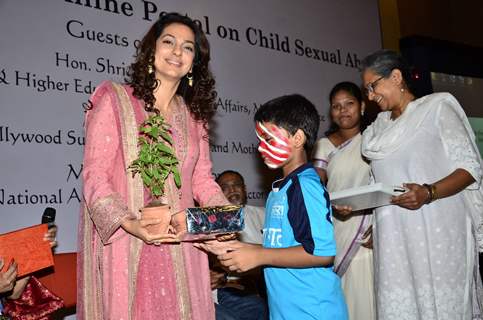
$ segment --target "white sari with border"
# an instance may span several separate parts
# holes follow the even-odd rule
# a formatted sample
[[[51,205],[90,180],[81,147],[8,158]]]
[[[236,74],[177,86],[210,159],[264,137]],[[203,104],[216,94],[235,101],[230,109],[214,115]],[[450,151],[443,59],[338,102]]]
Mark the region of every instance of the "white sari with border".
[[[373,279],[373,265],[372,250],[362,247],[363,235],[372,224],[372,214],[353,213],[349,218],[342,220],[334,216],[333,220],[337,251],[334,270],[341,278],[350,318],[352,320],[368,320],[375,319],[375,309]],[[348,140],[336,148],[328,138],[323,138],[318,141],[314,150],[314,166],[326,171],[328,180],[327,187],[328,191],[332,192],[369,184],[369,177],[370,167],[361,157],[361,135],[359,134]]]

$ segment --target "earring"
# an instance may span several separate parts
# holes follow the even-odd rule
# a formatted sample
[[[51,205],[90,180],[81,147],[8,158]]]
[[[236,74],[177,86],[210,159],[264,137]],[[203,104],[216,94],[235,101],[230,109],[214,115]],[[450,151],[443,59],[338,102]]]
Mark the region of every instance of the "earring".
[[[148,63],[147,70],[148,74],[152,74],[154,71],[153,65],[150,63],[149,65]]]
[[[401,88],[400,91],[403,92],[406,90],[403,88]]]
[[[188,80],[188,85],[191,87],[193,87],[193,75],[191,69],[190,71],[186,76]]]
[[[362,109],[361,112],[361,116],[364,116],[364,109]]]

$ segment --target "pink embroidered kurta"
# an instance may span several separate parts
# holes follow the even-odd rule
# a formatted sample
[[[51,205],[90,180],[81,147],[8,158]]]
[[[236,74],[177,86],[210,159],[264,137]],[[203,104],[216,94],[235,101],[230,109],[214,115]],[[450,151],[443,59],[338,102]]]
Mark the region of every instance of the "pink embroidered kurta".
[[[143,188],[139,178],[135,178],[125,169],[137,153],[137,128],[147,116],[142,102],[132,96],[132,88],[109,82],[104,82],[96,90],[91,99],[93,107],[86,115],[86,140],[83,173],[85,202],[79,223],[78,292],[77,319],[215,319],[210,286],[208,264],[206,254],[187,243],[156,246],[147,244],[125,232],[119,225],[125,216],[138,217],[139,209],[149,201],[149,195]],[[194,205],[193,198],[202,205],[216,205],[228,203],[212,176],[208,142],[203,124],[194,120],[181,99],[179,98],[168,121],[172,126],[174,145],[180,164],[182,183],[180,190],[176,190],[171,177],[167,190],[167,197],[173,213]]]

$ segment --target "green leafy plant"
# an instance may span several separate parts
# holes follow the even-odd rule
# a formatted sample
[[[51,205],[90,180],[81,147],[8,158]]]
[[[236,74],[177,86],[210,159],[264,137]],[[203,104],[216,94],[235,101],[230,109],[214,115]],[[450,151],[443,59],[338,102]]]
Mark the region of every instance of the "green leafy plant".
[[[161,115],[152,115],[145,120],[141,125],[139,129],[141,134],[139,138],[139,154],[137,159],[132,162],[128,169],[135,174],[140,174],[142,180],[144,184],[155,198],[159,198],[163,195],[165,182],[172,172],[175,183],[178,188],[182,185],[178,168],[178,160],[172,147],[173,142],[170,133],[170,127]]]

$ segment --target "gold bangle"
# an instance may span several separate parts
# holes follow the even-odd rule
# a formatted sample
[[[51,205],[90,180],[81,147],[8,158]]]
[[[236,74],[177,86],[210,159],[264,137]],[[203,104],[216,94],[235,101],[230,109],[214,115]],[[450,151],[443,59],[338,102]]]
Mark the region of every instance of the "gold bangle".
[[[428,204],[432,202],[433,200],[433,187],[432,185],[424,184],[421,186],[425,187],[428,193],[428,198],[425,202],[425,204]]]
[[[438,198],[436,187],[435,183],[430,185],[431,189],[431,201],[437,200]]]

